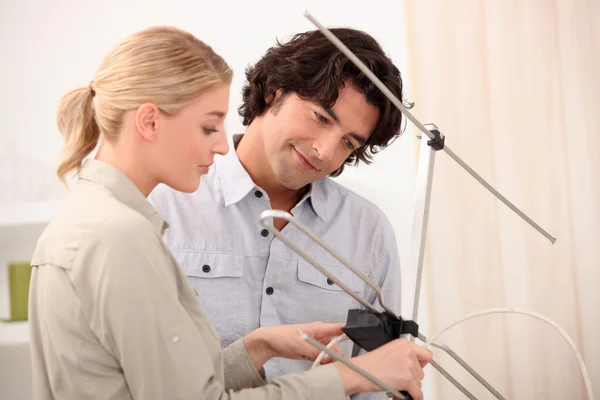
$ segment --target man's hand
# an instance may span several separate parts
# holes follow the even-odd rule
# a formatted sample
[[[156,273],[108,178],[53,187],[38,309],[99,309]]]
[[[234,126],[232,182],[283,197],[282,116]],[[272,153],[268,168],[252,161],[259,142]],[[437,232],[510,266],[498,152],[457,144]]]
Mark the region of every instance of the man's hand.
[[[309,360],[314,361],[318,356],[321,351],[301,339],[299,332],[303,332],[318,341],[326,345],[335,337],[344,334],[341,330],[345,325],[345,323],[331,323],[315,322],[306,324],[285,325],[262,327],[252,332],[243,339],[246,346],[248,353],[258,371],[269,359],[275,357],[300,360]],[[343,352],[339,346],[335,345],[331,350],[343,356]],[[331,363],[331,359],[327,354],[323,359],[322,364]]]

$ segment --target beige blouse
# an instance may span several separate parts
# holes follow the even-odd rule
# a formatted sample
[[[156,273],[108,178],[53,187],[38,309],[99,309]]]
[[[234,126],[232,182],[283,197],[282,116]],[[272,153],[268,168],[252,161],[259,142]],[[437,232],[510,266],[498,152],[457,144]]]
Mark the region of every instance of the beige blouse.
[[[29,306],[34,395],[35,399],[274,399],[345,399],[340,373],[334,365],[328,365],[298,374],[279,377],[266,384],[263,371],[256,371],[241,339],[222,351],[217,332],[182,271],[161,237],[168,225],[131,181],[116,168],[97,160],[89,159],[83,165],[77,183],[70,192],[64,208],[40,237],[33,256]]]

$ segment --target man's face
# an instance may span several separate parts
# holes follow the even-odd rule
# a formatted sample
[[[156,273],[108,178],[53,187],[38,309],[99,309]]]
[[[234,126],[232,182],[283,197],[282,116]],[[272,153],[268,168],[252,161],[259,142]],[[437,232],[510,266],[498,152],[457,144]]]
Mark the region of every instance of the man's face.
[[[261,125],[266,157],[280,185],[287,189],[296,190],[325,177],[339,168],[354,150],[363,146],[376,126],[380,114],[377,108],[367,103],[364,96],[350,85],[347,85],[340,90],[336,103],[328,110],[313,102],[301,100],[296,94],[290,93],[281,100],[277,99],[271,109],[265,114]]]

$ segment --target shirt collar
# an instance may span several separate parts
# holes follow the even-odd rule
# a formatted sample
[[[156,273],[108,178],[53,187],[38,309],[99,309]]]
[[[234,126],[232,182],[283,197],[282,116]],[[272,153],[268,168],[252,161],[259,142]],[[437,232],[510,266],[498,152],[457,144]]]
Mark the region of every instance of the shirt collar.
[[[221,186],[225,207],[235,204],[241,200],[252,190],[259,187],[255,184],[241,163],[235,150],[235,146],[242,138],[243,134],[237,134],[228,140],[230,149],[226,155],[216,157],[215,162],[216,172]],[[326,187],[325,189],[323,179],[310,185],[309,189],[296,206],[300,206],[303,202],[308,201],[313,211],[321,219],[326,222],[329,215],[327,207]]]
[[[240,140],[242,135],[234,135],[234,137],[229,139],[229,150],[227,154],[215,157],[215,165],[216,171],[220,184],[224,201],[226,207],[236,203],[246,196],[256,185],[252,180],[240,161],[235,150],[235,146]]]
[[[303,197],[298,204],[300,204],[305,201],[309,202],[312,210],[322,221],[327,222],[329,218],[328,206],[326,194],[326,188],[324,184],[324,180],[328,178],[325,178],[320,180],[309,185],[309,189]]]
[[[151,222],[152,226],[162,235],[164,230],[168,228],[168,223],[164,221],[158,212],[147,199],[123,172],[112,166],[102,161],[90,158],[84,161],[79,173],[79,179],[88,181],[105,187],[114,195],[116,199],[139,213]]]

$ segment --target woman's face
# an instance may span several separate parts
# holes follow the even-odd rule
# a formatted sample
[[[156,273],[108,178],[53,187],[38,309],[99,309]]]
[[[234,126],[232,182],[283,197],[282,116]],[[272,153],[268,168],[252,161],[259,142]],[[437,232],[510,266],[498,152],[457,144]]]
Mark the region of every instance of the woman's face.
[[[204,92],[174,116],[162,116],[160,124],[161,133],[157,142],[160,160],[156,160],[160,173],[159,180],[176,190],[184,192],[194,192],[199,188],[201,176],[207,173],[215,154],[226,154],[229,148],[224,128],[224,120],[227,114],[229,100],[230,84],[220,84]]]

